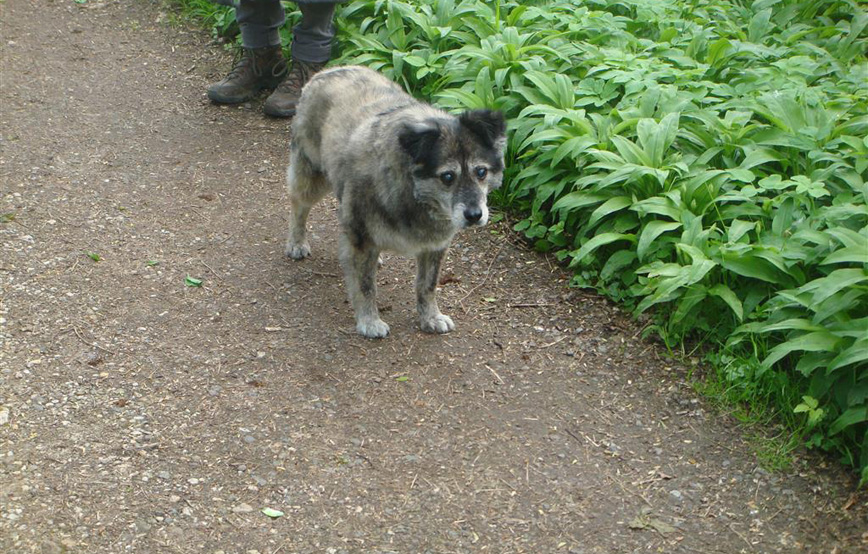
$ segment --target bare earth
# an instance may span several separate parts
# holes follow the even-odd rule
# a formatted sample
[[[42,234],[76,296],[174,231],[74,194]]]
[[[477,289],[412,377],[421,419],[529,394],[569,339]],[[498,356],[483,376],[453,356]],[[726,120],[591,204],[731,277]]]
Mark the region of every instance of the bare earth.
[[[459,236],[446,263],[440,304],[459,327],[449,336],[426,336],[415,328],[412,261],[388,256],[380,275],[381,305],[393,335],[379,343],[356,337],[337,262],[334,203],[323,204],[312,215],[314,257],[296,264],[282,255],[288,208],[283,186],[289,122],[263,117],[259,104],[228,108],[208,104],[203,88],[229,68],[230,56],[198,30],[173,27],[157,1],[0,0],[0,215],[0,251],[0,551],[12,553],[401,553],[856,552],[868,550],[867,498],[835,463],[807,454],[783,475],[764,472],[735,424],[699,399],[658,345],[639,339],[639,326],[599,297],[565,289],[566,275],[498,225]],[[184,285],[187,276],[203,280],[200,288]],[[285,512],[272,520],[261,508]]]

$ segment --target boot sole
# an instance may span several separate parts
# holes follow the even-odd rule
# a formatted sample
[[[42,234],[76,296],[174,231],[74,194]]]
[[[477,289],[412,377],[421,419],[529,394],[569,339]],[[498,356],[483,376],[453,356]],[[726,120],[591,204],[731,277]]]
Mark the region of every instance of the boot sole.
[[[219,104],[231,105],[243,103],[255,97],[258,92],[244,96],[229,96],[223,95],[217,92],[208,91],[207,94],[208,98],[213,102]]]
[[[289,117],[293,117],[296,113],[296,108],[288,109],[281,109],[270,106],[266,103],[263,107],[263,112],[267,115],[274,117],[285,118]]]
[[[226,95],[208,88],[207,93],[208,98],[215,103],[231,105],[246,102],[256,97],[262,90],[273,89],[279,85],[279,81],[274,83],[267,83],[262,85],[257,89],[246,95],[240,96],[236,96]]]

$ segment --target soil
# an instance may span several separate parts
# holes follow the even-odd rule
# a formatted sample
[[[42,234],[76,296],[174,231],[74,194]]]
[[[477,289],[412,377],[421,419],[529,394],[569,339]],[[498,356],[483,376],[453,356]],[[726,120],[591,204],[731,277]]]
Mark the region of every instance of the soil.
[[[765,472],[737,423],[694,394],[685,370],[642,336],[640,326],[597,295],[566,289],[567,275],[547,259],[527,250],[503,222],[458,236],[445,267],[440,306],[456,320],[457,331],[444,336],[424,335],[414,323],[413,262],[387,255],[379,278],[381,307],[393,334],[380,342],[357,337],[336,258],[335,204],[320,205],[311,216],[313,257],[297,264],[282,255],[288,208],[283,185],[290,123],[261,115],[261,98],[239,107],[220,107],[206,101],[204,88],[227,70],[232,56],[200,30],[179,26],[157,1],[0,0],[0,98],[0,552],[21,553],[398,553],[859,552],[868,549],[867,497],[835,462],[807,453],[787,471]],[[262,508],[284,512],[273,519]]]

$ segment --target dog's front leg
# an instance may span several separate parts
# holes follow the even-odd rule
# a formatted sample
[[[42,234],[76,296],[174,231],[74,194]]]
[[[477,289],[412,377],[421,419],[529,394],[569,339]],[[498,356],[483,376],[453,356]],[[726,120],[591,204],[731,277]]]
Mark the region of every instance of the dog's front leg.
[[[355,313],[356,327],[358,333],[369,338],[383,338],[389,334],[389,326],[380,319],[376,303],[376,270],[379,251],[372,247],[356,248],[344,233],[341,237],[340,252],[340,260],[345,276],[349,297]]]
[[[445,255],[446,249],[438,251],[424,252],[417,256],[417,277],[416,282],[417,310],[422,331],[430,333],[446,333],[456,329],[451,317],[441,314],[435,297],[441,263]]]

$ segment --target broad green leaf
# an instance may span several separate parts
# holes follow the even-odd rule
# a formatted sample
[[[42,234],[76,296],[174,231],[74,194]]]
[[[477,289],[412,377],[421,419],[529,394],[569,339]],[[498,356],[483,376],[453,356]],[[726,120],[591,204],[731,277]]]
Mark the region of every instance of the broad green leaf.
[[[754,173],[748,169],[742,168],[733,168],[727,171],[727,172],[733,180],[745,183],[752,183],[755,181],[756,177]]]
[[[721,265],[728,270],[743,276],[761,280],[770,283],[787,286],[791,283],[789,280],[780,274],[780,272],[768,261],[749,253],[741,254],[724,251],[721,254]]]
[[[647,223],[641,231],[636,252],[640,261],[644,259],[646,253],[655,239],[665,232],[677,229],[682,226],[680,222],[670,222],[655,220]]]
[[[762,325],[759,332],[769,332],[783,330],[819,331],[823,331],[825,328],[819,325],[816,325],[805,319],[797,318],[793,318],[775,323]]]
[[[610,138],[612,141],[622,158],[629,163],[639,166],[651,167],[655,167],[649,155],[633,142],[621,136],[617,135]]]
[[[642,150],[651,159],[649,165],[653,167],[658,168],[662,166],[665,152],[671,145],[675,139],[677,134],[679,121],[679,114],[675,113],[671,113],[666,116],[658,123],[651,119],[641,119],[637,125],[637,134]]]
[[[808,378],[817,368],[826,367],[833,354],[828,352],[815,353],[815,351],[801,355],[796,365],[796,371]]]
[[[764,367],[769,367],[789,354],[798,351],[816,352],[829,351],[833,351],[841,340],[840,338],[826,331],[816,331],[800,335],[776,346],[769,351],[769,355],[761,362]]]
[[[830,425],[829,432],[830,436],[834,436],[846,428],[868,420],[868,406],[861,406],[849,409],[845,412]]]
[[[777,162],[782,160],[782,155],[770,148],[759,147],[751,150],[743,161],[740,166],[741,169],[750,169],[757,166],[771,162]]]
[[[589,227],[593,225],[602,218],[614,212],[624,209],[632,204],[632,199],[627,196],[619,196],[611,198],[593,211],[587,223]]]
[[[856,363],[864,362],[868,362],[868,336],[854,342],[854,344],[844,350],[833,359],[826,370],[827,376],[842,367]],[[864,334],[868,335],[868,330],[864,330]]]
[[[868,243],[863,247],[847,247],[834,251],[820,263],[821,265],[832,264],[845,263],[868,264]]]
[[[561,162],[564,158],[568,156],[572,159],[576,159],[590,147],[597,143],[592,137],[584,136],[577,136],[568,139],[559,146],[553,154],[551,164],[555,165]]]
[[[730,243],[735,243],[748,232],[753,230],[757,227],[755,222],[743,221],[736,219],[731,221],[727,233],[727,238]]]
[[[835,270],[826,277],[814,280],[801,287],[798,291],[805,292],[811,292],[813,295],[813,302],[818,303],[830,297],[839,291],[854,285],[868,280],[868,272],[863,269],[848,268]]]
[[[573,255],[573,259],[570,265],[573,266],[578,263],[588,255],[600,247],[617,241],[626,240],[631,242],[635,242],[635,234],[630,234],[610,233],[597,234],[586,243]]]
[[[725,38],[720,38],[709,46],[708,53],[706,57],[706,63],[712,66],[725,58],[727,51],[731,49],[731,43]]]
[[[642,300],[636,309],[639,314],[651,306],[661,302],[668,301],[680,294],[682,294],[688,290],[690,286],[700,281],[710,271],[717,265],[712,260],[703,260],[687,266],[682,266],[678,271],[677,275],[663,280],[654,288],[654,292]]]
[[[621,270],[631,265],[637,258],[636,253],[632,250],[626,249],[613,253],[606,262],[600,272],[601,279],[608,280],[612,278]]]
[[[597,204],[604,201],[608,196],[590,193],[583,191],[574,191],[560,198],[552,207],[552,211],[563,210],[574,210]]]
[[[647,215],[651,214],[662,215],[670,218],[675,221],[680,221],[683,210],[670,199],[665,197],[656,196],[634,203],[631,209],[642,215]]]
[[[802,396],[803,403],[807,408],[812,410],[818,408],[819,404],[818,400],[810,396]]]
[[[825,233],[837,239],[843,245],[848,248],[868,250],[868,237],[845,227],[833,227],[825,231]]]
[[[733,311],[733,312],[741,322],[744,316],[742,303],[734,292],[727,286],[723,284],[718,284],[708,289],[708,294],[721,298]]]
[[[864,303],[868,305],[868,291],[852,288],[844,292],[839,292],[818,303],[810,305],[810,309],[815,312],[812,318],[812,322],[816,324],[822,324],[828,319],[840,314],[849,312]]]
[[[769,8],[756,13],[748,25],[748,40],[755,43],[760,42],[763,37],[765,37],[771,27],[770,22],[772,13],[772,9]]]

